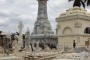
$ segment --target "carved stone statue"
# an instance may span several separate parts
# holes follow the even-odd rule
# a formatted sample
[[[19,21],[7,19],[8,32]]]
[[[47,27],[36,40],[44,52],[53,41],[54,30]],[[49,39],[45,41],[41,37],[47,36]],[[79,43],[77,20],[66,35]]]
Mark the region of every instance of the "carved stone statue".
[[[36,50],[34,51],[38,51],[37,52],[42,50],[39,46],[39,42],[36,42]]]
[[[25,38],[25,50],[31,51],[29,50],[31,50],[30,39],[30,31],[28,27],[27,30]]]
[[[20,47],[20,50],[23,46],[23,42],[22,35],[22,30],[24,25],[23,25],[22,21],[20,21],[18,26],[19,30],[19,36],[18,43]]]

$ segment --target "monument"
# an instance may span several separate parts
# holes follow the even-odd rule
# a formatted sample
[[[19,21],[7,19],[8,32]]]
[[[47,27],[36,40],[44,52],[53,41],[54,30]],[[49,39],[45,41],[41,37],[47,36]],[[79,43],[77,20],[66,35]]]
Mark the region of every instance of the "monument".
[[[30,37],[30,31],[28,27],[27,30],[25,37],[25,50],[31,51],[29,50],[31,50],[30,41],[31,40]]]
[[[0,41],[0,42],[3,41],[3,42],[0,46],[0,60],[19,60],[18,57],[17,57],[12,53],[11,52],[11,38],[10,34],[11,33],[7,34],[0,33],[0,38],[1,36]],[[1,31],[0,30],[0,32],[1,32]]]
[[[58,42],[60,47],[67,46],[75,48],[78,47],[84,47],[90,45],[90,41],[89,43],[90,39],[90,25],[89,27],[90,23],[90,19],[89,16],[90,18],[90,13],[87,12],[87,10],[85,10],[85,7],[90,5],[90,1],[88,0],[77,0],[79,1],[75,0],[67,0],[70,1],[74,1],[73,8],[68,9],[70,10],[65,10],[67,11],[61,14],[60,15],[60,16],[56,18],[57,24],[57,28]],[[82,6],[84,8],[81,8],[81,4]]]
[[[88,11],[83,8],[76,6],[72,8],[68,9],[70,10],[65,10],[67,11],[61,14],[60,15],[60,16],[56,18],[57,24],[58,22],[57,26],[57,30],[58,34],[57,32],[58,38],[59,47],[60,46],[64,46],[64,44],[70,46],[68,47],[73,47],[73,44],[76,43],[76,47],[85,47],[86,43],[84,42],[89,40],[90,42],[90,35],[89,31],[90,33],[89,27],[90,29],[90,13],[86,12]]]
[[[54,48],[57,44],[57,38],[53,31],[52,31],[50,23],[48,19],[47,8],[47,1],[49,0],[37,0],[38,2],[38,12],[37,21],[35,22],[34,29],[31,35],[31,40],[34,41],[34,46],[37,45],[39,45],[43,50],[47,44],[49,47],[53,47],[51,46],[52,42],[54,42],[53,46],[54,44]],[[39,42],[39,44],[35,43],[38,42]],[[46,32],[44,31],[47,30]]]
[[[54,33],[51,28],[50,22],[48,21],[47,8],[47,1],[49,0],[37,0],[38,2],[38,12],[37,21],[36,21],[34,26],[34,30],[32,34],[32,35],[37,34],[44,34],[44,29],[47,29],[49,31],[46,33],[50,34],[54,34]]]
[[[23,46],[23,42],[22,35],[22,30],[24,25],[23,25],[22,21],[20,21],[18,26],[19,30],[19,32],[18,43],[20,47],[20,50]]]

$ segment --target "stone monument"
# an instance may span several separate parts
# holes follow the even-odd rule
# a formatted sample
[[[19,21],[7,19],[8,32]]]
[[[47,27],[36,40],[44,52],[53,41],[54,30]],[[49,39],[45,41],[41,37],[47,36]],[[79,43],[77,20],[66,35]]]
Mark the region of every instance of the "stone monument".
[[[18,43],[20,47],[20,50],[23,46],[23,42],[22,35],[22,30],[24,25],[23,25],[22,21],[20,21],[18,26],[19,30],[19,34]]]
[[[90,26],[90,13],[89,13],[83,8],[79,7],[75,6],[77,7],[70,8],[69,10],[65,10],[67,11],[61,14],[60,15],[60,16],[56,18],[57,24],[57,28],[58,42],[60,47],[63,47],[65,43],[65,46],[67,43],[68,47],[71,47],[72,48],[75,41],[76,45],[76,49],[78,47],[85,47],[86,43],[84,42],[90,40],[90,28],[89,30]]]
[[[2,48],[4,47],[0,47],[0,60],[19,60],[19,58],[14,55],[15,54],[11,52],[12,47],[11,42],[12,44],[10,32],[9,30],[9,34],[6,35],[6,38],[7,42],[6,47]],[[3,52],[3,53],[2,54],[2,52]]]
[[[28,27],[27,30],[25,38],[25,50],[31,51],[29,50],[31,50],[30,41],[31,40],[30,37],[30,31]]]
[[[38,2],[38,12],[37,21],[35,22],[34,29],[31,35],[31,39],[32,41],[35,40],[33,41],[38,42],[40,43],[37,45],[41,46],[42,43],[43,46],[44,48],[44,43],[47,44],[52,44],[51,41],[54,41],[55,44],[57,44],[57,38],[53,31],[52,31],[50,23],[48,19],[47,8],[47,1],[49,0],[37,0]],[[45,28],[47,31],[48,32],[45,32]],[[48,35],[45,35],[46,34]],[[36,44],[37,43],[35,43],[35,44]],[[49,45],[49,47],[50,47],[50,46]]]
[[[37,0],[38,2],[38,12],[37,21],[35,23],[34,30],[32,34],[43,34],[44,32],[45,27],[48,31],[48,34],[54,34],[54,33],[51,28],[50,22],[48,21],[47,8],[47,1],[49,0]]]

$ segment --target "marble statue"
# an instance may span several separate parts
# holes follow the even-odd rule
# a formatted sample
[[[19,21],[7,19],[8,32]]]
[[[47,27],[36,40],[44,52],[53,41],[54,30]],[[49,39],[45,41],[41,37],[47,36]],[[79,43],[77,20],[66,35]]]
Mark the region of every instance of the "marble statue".
[[[39,42],[36,42],[36,50],[34,51],[38,51],[37,52],[42,50],[39,46]]]
[[[29,50],[31,50],[30,39],[30,31],[28,27],[27,30],[25,37],[25,50],[31,51]]]
[[[12,49],[12,44],[11,35],[10,30],[8,35],[7,36],[8,41],[9,39],[8,43],[9,49]]]
[[[20,21],[18,26],[19,30],[19,37],[18,42],[20,49],[23,47],[23,43],[22,34],[22,30],[24,26],[22,22],[23,21]]]

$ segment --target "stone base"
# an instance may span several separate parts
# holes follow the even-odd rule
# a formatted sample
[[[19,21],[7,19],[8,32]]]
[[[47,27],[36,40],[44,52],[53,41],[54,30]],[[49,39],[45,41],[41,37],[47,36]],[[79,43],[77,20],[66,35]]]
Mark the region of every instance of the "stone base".
[[[0,57],[0,60],[20,60],[16,57],[14,56],[9,56],[5,57]]]
[[[11,54],[8,56],[4,54],[1,54],[0,56],[0,60],[19,60],[19,58],[15,56],[12,54]]]

